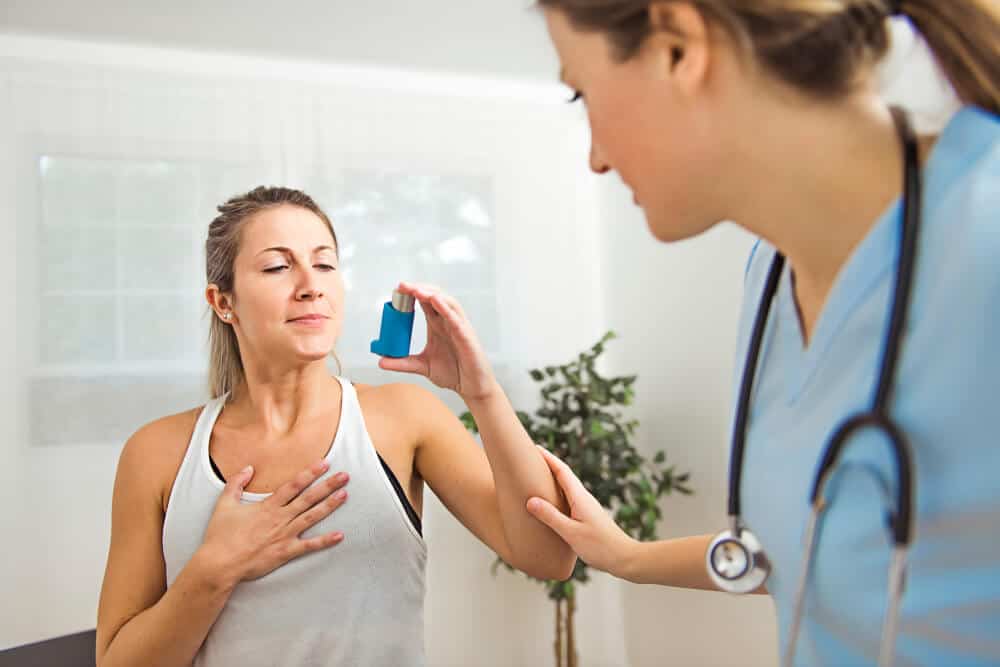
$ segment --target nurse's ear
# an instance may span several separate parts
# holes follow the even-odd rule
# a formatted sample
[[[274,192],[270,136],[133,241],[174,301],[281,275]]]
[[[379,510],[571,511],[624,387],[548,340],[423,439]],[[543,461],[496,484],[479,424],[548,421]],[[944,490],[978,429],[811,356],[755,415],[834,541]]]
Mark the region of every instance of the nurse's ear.
[[[642,55],[653,69],[654,78],[670,83],[684,96],[694,96],[704,85],[708,75],[711,51],[709,26],[704,16],[694,5],[684,2],[654,2],[649,5],[649,18],[652,31],[643,46]]]

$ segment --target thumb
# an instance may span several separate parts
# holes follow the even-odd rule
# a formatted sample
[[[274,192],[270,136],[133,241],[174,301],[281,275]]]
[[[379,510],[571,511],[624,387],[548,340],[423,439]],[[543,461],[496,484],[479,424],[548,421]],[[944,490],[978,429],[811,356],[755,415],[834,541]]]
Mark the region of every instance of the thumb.
[[[526,509],[530,514],[553,530],[566,542],[570,542],[569,535],[573,530],[578,522],[565,515],[549,502],[541,498],[533,497],[527,501]]]
[[[426,366],[416,355],[403,358],[381,357],[378,363],[380,369],[391,371],[424,375],[427,374],[425,370]]]
[[[241,497],[242,492],[254,475],[254,471],[253,467],[249,465],[231,478],[227,483],[223,495],[227,495],[233,499],[238,501]]]

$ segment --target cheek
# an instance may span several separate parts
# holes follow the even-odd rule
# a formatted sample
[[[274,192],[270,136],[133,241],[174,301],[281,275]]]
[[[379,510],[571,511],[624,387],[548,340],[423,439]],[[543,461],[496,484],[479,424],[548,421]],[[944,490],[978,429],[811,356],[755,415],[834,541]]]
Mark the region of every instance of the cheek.
[[[332,274],[327,281],[324,287],[327,299],[332,307],[338,311],[341,309],[345,296],[345,287],[342,272],[338,271]]]
[[[327,286],[326,296],[331,313],[331,320],[334,332],[339,335],[342,329],[344,318],[344,309],[346,296],[342,273],[339,272],[332,278]]]
[[[284,285],[281,276],[254,276],[241,281],[242,288],[237,296],[236,308],[245,324],[251,324],[255,322],[262,324],[274,319],[284,309],[284,303],[288,293],[288,287]]]
[[[655,157],[651,150],[651,142],[659,138],[664,130],[660,115],[650,108],[650,99],[639,86],[621,85],[595,102],[589,113],[593,141],[610,166],[632,187],[638,186],[648,173]]]

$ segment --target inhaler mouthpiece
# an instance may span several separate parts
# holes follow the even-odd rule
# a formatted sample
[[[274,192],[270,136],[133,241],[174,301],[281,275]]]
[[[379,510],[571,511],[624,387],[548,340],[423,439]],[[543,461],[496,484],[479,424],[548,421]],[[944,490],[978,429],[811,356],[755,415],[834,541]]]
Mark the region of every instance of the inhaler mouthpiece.
[[[371,342],[371,352],[384,357],[400,358],[409,357],[415,309],[415,300],[413,296],[401,293],[397,289],[392,295],[391,301],[384,303],[379,338]]]

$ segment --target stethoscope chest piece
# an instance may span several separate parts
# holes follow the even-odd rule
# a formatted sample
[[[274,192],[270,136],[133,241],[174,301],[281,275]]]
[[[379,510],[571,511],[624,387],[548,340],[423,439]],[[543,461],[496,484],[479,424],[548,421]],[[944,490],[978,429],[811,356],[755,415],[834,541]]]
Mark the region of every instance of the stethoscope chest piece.
[[[707,570],[712,580],[719,589],[728,592],[742,594],[750,593],[760,588],[768,578],[771,569],[769,561],[760,542],[753,533],[744,528],[734,528],[720,533],[714,538],[706,552]]]

